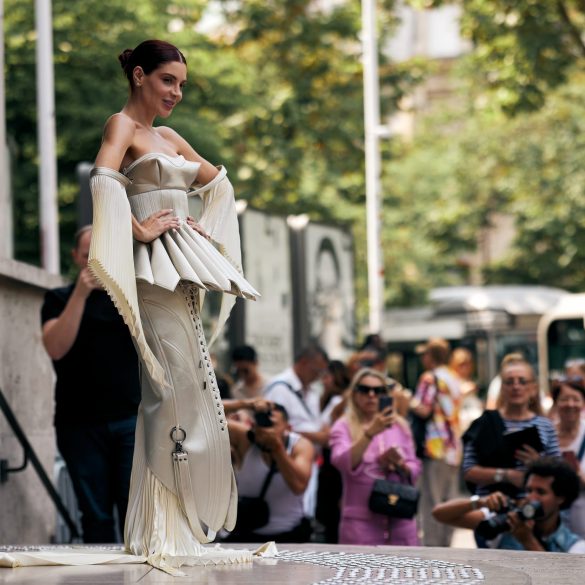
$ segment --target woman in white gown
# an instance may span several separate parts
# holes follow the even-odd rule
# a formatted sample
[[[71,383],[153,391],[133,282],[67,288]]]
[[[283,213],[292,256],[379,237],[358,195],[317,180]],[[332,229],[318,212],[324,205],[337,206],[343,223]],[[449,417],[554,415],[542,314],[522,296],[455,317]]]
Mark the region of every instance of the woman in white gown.
[[[177,48],[163,41],[145,41],[133,50],[124,51],[119,58],[130,85],[129,99],[123,109],[108,120],[91,179],[94,208],[94,225],[89,267],[107,290],[130,329],[142,363],[142,402],[140,406],[125,535],[126,551],[144,557],[154,566],[167,569],[200,562],[201,556],[212,554],[199,544],[211,541],[220,528],[232,529],[235,523],[237,496],[231,465],[227,426],[199,314],[205,290],[224,292],[217,331],[225,322],[236,295],[254,299],[258,294],[242,275],[238,227],[232,188],[224,169],[211,166],[173,129],[152,125],[156,117],[167,118],[181,99],[187,71],[185,58]],[[187,195],[202,197],[202,213],[198,225],[188,214]]]

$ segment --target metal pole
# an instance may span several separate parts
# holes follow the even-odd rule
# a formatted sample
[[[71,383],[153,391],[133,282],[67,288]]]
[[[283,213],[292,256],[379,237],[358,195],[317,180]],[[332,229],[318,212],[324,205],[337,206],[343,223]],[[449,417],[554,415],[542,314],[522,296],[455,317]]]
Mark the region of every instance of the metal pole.
[[[55,122],[52,19],[52,0],[35,0],[35,12],[37,39],[36,58],[38,137],[40,165],[39,179],[40,199],[40,226],[42,265],[49,273],[60,274],[58,218],[57,197],[56,137]]]
[[[12,226],[12,212],[10,196],[10,191],[8,154],[6,144],[6,116],[5,105],[6,101],[4,79],[5,64],[4,51],[4,11],[3,0],[0,0],[0,116],[0,257],[9,258],[13,257]]]
[[[381,163],[379,142],[380,116],[378,62],[378,54],[376,28],[376,0],[362,0],[362,33],[364,84],[365,159],[366,177],[366,207],[368,286],[369,310],[369,327],[371,332],[380,332],[382,323],[383,295],[383,265],[380,241],[380,173]]]

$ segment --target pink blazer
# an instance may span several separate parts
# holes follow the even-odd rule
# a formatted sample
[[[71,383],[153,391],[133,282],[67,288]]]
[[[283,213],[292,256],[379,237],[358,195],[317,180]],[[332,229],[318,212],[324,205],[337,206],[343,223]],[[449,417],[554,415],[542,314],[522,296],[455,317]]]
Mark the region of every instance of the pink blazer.
[[[342,473],[343,489],[340,528],[340,544],[366,545],[375,545],[384,544],[406,546],[415,546],[420,544],[417,535],[416,519],[395,519],[371,512],[368,507],[368,500],[375,479],[385,477],[390,480],[405,482],[397,473],[384,473],[377,461],[382,452],[393,446],[400,448],[411,472],[412,479],[415,483],[422,470],[422,463],[415,455],[415,448],[411,432],[398,423],[375,436],[364,453],[362,460],[355,469],[351,468],[350,450],[352,442],[348,425],[345,417],[340,419],[333,425],[330,436],[331,462]]]

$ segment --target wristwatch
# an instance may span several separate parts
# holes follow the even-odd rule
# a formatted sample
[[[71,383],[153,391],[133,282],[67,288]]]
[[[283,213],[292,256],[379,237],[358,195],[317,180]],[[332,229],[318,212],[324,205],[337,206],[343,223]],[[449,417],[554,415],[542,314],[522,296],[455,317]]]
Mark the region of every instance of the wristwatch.
[[[494,482],[496,483],[500,483],[504,481],[505,477],[506,474],[504,469],[498,468],[495,473],[494,476]]]
[[[470,501],[472,509],[472,510],[476,510],[479,509],[480,505],[480,496],[476,494],[470,497]]]

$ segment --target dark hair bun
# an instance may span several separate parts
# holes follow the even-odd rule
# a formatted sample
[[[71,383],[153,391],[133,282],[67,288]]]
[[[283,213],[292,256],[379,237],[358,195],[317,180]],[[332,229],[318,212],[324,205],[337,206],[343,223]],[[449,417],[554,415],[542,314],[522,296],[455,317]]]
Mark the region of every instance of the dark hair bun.
[[[133,49],[125,49],[118,57],[118,58],[120,62],[123,69],[126,70],[127,67],[133,53]]]

